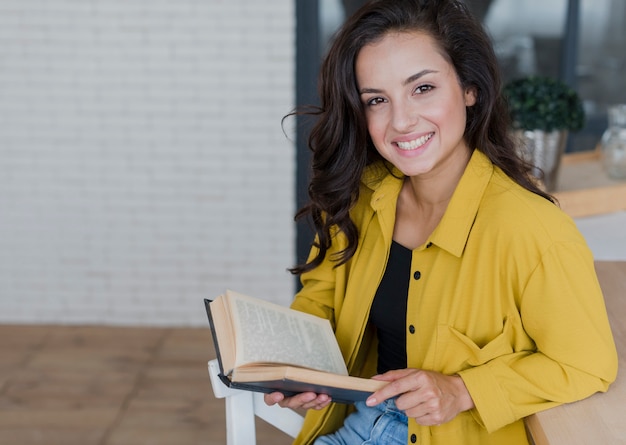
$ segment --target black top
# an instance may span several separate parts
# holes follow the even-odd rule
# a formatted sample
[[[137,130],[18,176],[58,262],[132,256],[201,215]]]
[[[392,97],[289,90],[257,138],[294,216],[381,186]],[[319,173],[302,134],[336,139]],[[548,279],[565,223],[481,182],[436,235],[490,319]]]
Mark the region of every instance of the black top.
[[[390,370],[407,368],[406,341],[406,323],[408,290],[410,278],[412,251],[393,240],[390,252],[388,263],[383,277],[375,296],[370,313],[370,320],[377,329],[378,343],[378,356],[377,373],[383,373]]]

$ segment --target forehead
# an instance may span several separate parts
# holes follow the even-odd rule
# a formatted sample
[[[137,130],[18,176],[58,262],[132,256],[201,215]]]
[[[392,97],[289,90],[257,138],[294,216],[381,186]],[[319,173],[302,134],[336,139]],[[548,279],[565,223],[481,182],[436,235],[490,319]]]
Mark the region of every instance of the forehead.
[[[395,54],[406,53],[425,56],[429,55],[442,57],[447,60],[449,59],[448,55],[436,39],[426,32],[416,31],[392,31],[385,34],[378,39],[363,46],[357,55],[357,61],[371,53],[387,52],[390,57]]]
[[[357,55],[355,65],[357,78],[384,73],[398,72],[403,69],[412,69],[437,68],[438,70],[451,68],[448,56],[436,40],[428,33],[416,31],[395,31],[384,34],[380,39],[363,46]]]

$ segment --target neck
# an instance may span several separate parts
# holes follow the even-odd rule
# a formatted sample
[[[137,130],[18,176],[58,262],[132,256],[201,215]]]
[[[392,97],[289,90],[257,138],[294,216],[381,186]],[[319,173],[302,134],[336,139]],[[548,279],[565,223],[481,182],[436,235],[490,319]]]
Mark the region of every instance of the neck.
[[[398,198],[393,239],[411,249],[416,248],[424,243],[439,223],[458,184],[471,155],[469,151],[463,151],[463,155],[466,156],[465,162],[451,162],[449,168],[443,168],[441,173],[434,173],[427,177],[423,176],[407,177]]]
[[[445,208],[449,202],[464,172],[472,153],[468,150],[458,150],[458,156],[464,157],[460,163],[458,158],[430,174],[411,177],[406,177],[405,189],[406,197],[413,200],[416,205],[424,210],[436,208],[443,206]]]

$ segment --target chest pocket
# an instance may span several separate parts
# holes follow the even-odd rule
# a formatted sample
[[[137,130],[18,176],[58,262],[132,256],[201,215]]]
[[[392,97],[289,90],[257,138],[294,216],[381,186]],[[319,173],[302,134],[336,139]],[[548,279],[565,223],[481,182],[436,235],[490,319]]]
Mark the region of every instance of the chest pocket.
[[[505,321],[502,332],[482,346],[477,345],[472,339],[451,326],[445,325],[439,325],[437,329],[437,337],[435,357],[435,370],[439,371],[445,374],[452,374],[471,367],[482,365],[493,359],[514,352],[514,332],[511,321],[508,317]]]

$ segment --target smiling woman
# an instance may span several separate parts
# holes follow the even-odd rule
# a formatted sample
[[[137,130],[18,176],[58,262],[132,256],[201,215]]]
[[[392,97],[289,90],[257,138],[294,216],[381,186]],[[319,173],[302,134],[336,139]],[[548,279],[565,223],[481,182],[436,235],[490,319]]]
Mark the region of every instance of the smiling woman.
[[[498,64],[490,40],[461,0],[379,0],[368,3],[345,23],[337,35],[322,66],[319,83],[321,103],[309,143],[313,153],[309,203],[298,215],[310,217],[316,232],[308,262],[293,267],[303,284],[291,307],[330,319],[350,374],[388,383],[353,409],[332,402],[327,395],[308,392],[289,397],[276,392],[265,396],[266,404],[309,409],[297,443],[334,444],[344,443],[425,444],[528,444],[523,419],[527,415],[607,389],[616,376],[617,357],[590,251],[575,225],[531,179],[531,167],[520,158],[509,134],[508,114],[500,92]]]
[[[358,87],[365,110],[368,132],[378,153],[402,172],[407,178],[400,193],[394,235],[394,239],[406,247],[416,248],[424,242],[438,223],[472,154],[464,138],[466,123],[466,107],[476,104],[475,88],[463,89],[452,65],[442,55],[436,42],[430,35],[419,32],[388,33],[380,40],[364,47],[356,59],[356,74]],[[429,182],[429,193],[425,196],[421,185]]]
[[[381,41],[364,47],[357,58],[356,65],[357,80],[365,106],[368,131],[378,152],[408,176],[415,176],[442,169],[448,169],[456,162],[460,165],[454,170],[462,172],[471,152],[463,138],[466,120],[465,107],[475,104],[475,92],[471,89],[463,90],[451,65],[438,51],[434,41],[429,35],[420,33],[398,33],[386,35]],[[385,85],[380,88],[367,88],[366,85]],[[424,66],[428,66],[417,74],[410,74]],[[462,156],[451,159],[451,155],[460,152]],[[376,96],[368,91],[380,91],[380,96]]]

